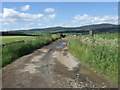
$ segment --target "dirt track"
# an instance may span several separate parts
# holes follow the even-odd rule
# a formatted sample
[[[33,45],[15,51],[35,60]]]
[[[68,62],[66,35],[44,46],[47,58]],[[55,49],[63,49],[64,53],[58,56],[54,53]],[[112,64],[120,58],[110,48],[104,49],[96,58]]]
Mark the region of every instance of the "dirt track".
[[[3,78],[3,85],[2,83],[3,88],[89,88],[100,87],[98,88],[113,87],[109,83],[88,69],[87,69],[79,63],[79,61],[70,54],[66,46],[66,40],[64,40],[60,39],[62,40],[57,40],[57,41],[40,49],[39,49],[28,55],[24,56],[20,58],[14,62],[3,68]]]

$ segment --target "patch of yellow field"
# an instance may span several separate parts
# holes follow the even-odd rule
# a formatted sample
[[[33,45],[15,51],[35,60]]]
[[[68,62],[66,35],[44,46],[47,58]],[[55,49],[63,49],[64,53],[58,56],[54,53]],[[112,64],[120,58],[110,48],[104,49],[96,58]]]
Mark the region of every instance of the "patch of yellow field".
[[[0,36],[0,38],[4,39],[5,38],[18,38],[25,37],[29,37],[27,36]]]

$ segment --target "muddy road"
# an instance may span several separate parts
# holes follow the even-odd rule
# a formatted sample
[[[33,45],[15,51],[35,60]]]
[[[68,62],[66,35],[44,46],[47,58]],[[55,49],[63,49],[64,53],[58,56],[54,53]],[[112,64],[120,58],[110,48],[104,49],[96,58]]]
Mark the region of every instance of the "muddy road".
[[[2,83],[2,87],[5,88],[96,88],[94,87],[98,88],[115,87],[113,86],[105,80],[93,72],[89,69],[80,64],[80,62],[69,53],[67,48],[67,44],[66,40],[62,39],[61,39],[54,42],[49,45],[42,47],[44,48],[39,49],[28,55],[26,55],[14,61],[14,62],[3,68],[2,73],[2,79],[3,79]]]

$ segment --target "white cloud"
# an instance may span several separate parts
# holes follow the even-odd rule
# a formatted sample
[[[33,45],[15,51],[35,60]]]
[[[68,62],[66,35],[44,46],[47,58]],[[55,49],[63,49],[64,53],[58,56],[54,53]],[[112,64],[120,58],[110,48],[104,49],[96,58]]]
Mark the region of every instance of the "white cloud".
[[[56,16],[56,14],[50,14],[52,15],[48,15],[49,20],[50,19],[54,19]]]
[[[56,16],[56,14],[51,14],[47,16],[45,16],[42,14],[35,14],[25,13],[21,13],[13,9],[5,8],[3,10],[3,14],[0,14],[1,18],[2,17],[4,18],[2,20],[4,24],[4,22],[7,23],[21,22],[24,22],[36,21],[40,21],[40,20],[45,22],[48,21],[49,21],[55,18]]]
[[[12,9],[4,8],[3,11],[3,17],[2,21],[5,22],[9,22],[22,21],[33,21],[38,19],[42,19],[40,18],[44,16],[43,14],[35,14],[25,13],[21,13],[16,11]]]
[[[110,23],[117,24],[118,18],[118,16],[116,15],[111,15],[97,16],[91,16],[87,14],[83,14],[85,15],[80,16],[82,15],[76,15],[72,21],[72,22],[82,24],[95,24],[106,23]]]
[[[48,22],[56,18],[56,14],[51,14],[46,16],[45,16],[42,21],[47,22]]]
[[[43,24],[39,23],[38,25],[41,26]]]
[[[4,22],[6,23],[2,23],[2,25],[8,25],[10,23]]]
[[[55,12],[55,9],[53,8],[47,8],[43,11],[48,12]]]
[[[29,25],[34,25],[34,23],[30,23]]]
[[[53,20],[56,16],[56,14],[52,14],[44,16],[43,14],[36,14],[26,13],[22,13],[10,8],[3,8],[3,13],[0,13],[0,20],[2,21],[2,25],[5,26],[10,25],[18,25],[20,28],[20,25],[24,23],[25,24],[24,26],[26,27],[25,25],[30,25],[29,26],[29,27],[33,27],[34,26],[33,23],[36,22],[40,22],[38,21],[43,22],[47,22]],[[9,26],[9,27],[6,27],[8,28],[10,27],[11,28],[15,29],[14,28],[14,26],[12,27]],[[43,24],[38,24],[41,25]]]
[[[4,28],[1,29],[0,27],[0,31],[10,31],[8,29]]]
[[[24,5],[26,6],[21,7],[22,11],[26,11],[29,10],[30,6],[28,5]]]

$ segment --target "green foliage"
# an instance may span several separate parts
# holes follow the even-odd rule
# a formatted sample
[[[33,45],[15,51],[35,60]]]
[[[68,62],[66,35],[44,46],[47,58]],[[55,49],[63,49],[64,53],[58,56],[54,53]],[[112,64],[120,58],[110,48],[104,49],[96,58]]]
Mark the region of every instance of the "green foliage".
[[[39,48],[43,46],[48,44],[54,40],[56,38],[53,39],[51,35],[46,35],[42,36],[37,36],[37,38],[36,39],[31,41],[32,42],[20,43],[16,43],[8,45],[6,45],[6,46],[2,48],[2,67],[3,67],[8,64],[15,60],[16,59],[22,56],[30,53],[34,51],[34,50]],[[1,59],[0,61],[1,63]]]
[[[106,34],[99,34],[95,35],[96,38],[109,39],[113,39],[118,38],[118,33],[113,33],[115,34],[111,33],[112,34],[108,33]]]
[[[61,37],[56,34],[53,34],[52,37],[54,40],[59,38]]]
[[[108,39],[108,35],[107,37],[106,35],[107,39],[97,38],[99,37],[95,38],[94,38],[86,36],[80,36],[82,37],[78,36],[80,37],[69,37],[68,40],[68,47],[71,53],[76,57],[83,63],[89,67],[92,67],[94,70],[96,72],[103,75],[104,76],[108,79],[112,81],[112,82],[116,82],[117,84],[118,78],[118,47],[117,40],[115,39],[111,39],[113,40]]]

